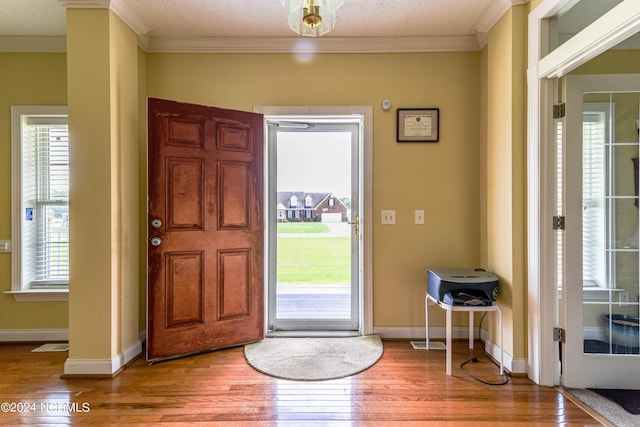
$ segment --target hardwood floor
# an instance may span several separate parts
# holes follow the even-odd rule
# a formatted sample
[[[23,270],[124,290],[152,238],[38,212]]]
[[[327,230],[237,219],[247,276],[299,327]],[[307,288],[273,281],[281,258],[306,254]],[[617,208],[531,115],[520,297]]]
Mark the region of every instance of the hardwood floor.
[[[459,367],[461,362],[475,355],[480,361],[464,367],[490,382],[499,382],[498,368],[478,349],[468,350],[465,341],[454,342],[453,376],[445,376],[445,352],[436,350],[414,350],[406,340],[384,340],[384,356],[372,368],[355,376],[331,381],[299,382],[276,379],[254,371],[245,361],[242,348],[228,349],[150,365],[140,358],[114,379],[60,379],[67,353],[31,353],[37,345],[13,344],[0,345],[0,402],[4,402],[0,416],[0,425],[67,424],[155,425],[200,423],[217,426],[332,426],[495,425],[600,425],[597,421],[553,388],[537,386],[524,377],[510,377],[508,385],[498,386],[485,385],[466,375]]]

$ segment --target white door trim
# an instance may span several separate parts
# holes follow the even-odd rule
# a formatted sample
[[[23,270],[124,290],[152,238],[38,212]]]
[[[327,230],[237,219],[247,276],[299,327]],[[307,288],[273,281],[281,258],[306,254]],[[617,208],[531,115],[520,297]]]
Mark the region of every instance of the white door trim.
[[[326,116],[327,118],[350,115],[360,115],[364,118],[361,131],[363,139],[361,157],[362,170],[360,198],[363,215],[360,221],[361,238],[363,242],[361,255],[363,262],[361,274],[362,288],[362,310],[360,310],[360,331],[364,336],[373,333],[373,298],[372,261],[372,224],[373,212],[372,203],[373,127],[373,106],[255,106],[253,111],[268,116]],[[267,314],[265,310],[265,329],[268,325]],[[269,228],[265,226],[265,239]],[[268,298],[267,291],[265,286],[265,298]],[[267,131],[265,122],[265,136]]]

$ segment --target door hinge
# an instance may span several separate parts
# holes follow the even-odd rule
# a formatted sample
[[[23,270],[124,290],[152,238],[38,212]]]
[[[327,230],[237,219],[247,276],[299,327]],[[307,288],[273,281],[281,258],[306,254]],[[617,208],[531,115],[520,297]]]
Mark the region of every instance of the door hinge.
[[[565,103],[560,103],[562,104],[555,104],[553,107],[553,118],[556,119],[565,117],[566,109]]]
[[[565,230],[565,217],[563,216],[554,216],[552,221],[552,225],[554,230]]]
[[[565,340],[566,334],[564,329],[560,327],[554,327],[553,330],[553,337],[554,341],[558,341],[564,343],[565,343]]]

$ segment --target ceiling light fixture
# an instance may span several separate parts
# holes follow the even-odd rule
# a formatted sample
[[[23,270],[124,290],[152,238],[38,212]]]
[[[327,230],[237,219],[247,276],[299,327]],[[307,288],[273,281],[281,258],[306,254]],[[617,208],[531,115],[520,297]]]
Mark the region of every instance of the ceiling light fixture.
[[[343,5],[344,0],[279,0],[282,5],[287,9],[289,27],[295,32],[303,36],[317,37],[325,34],[334,28],[336,20],[336,12],[339,7]]]

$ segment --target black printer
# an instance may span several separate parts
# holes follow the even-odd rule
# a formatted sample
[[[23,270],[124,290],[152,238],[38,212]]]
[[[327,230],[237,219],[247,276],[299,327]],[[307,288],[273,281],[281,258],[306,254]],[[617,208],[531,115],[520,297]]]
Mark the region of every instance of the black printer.
[[[428,272],[428,293],[439,302],[451,305],[478,306],[490,306],[497,299],[498,285],[498,278],[493,274],[481,269],[430,269]]]

